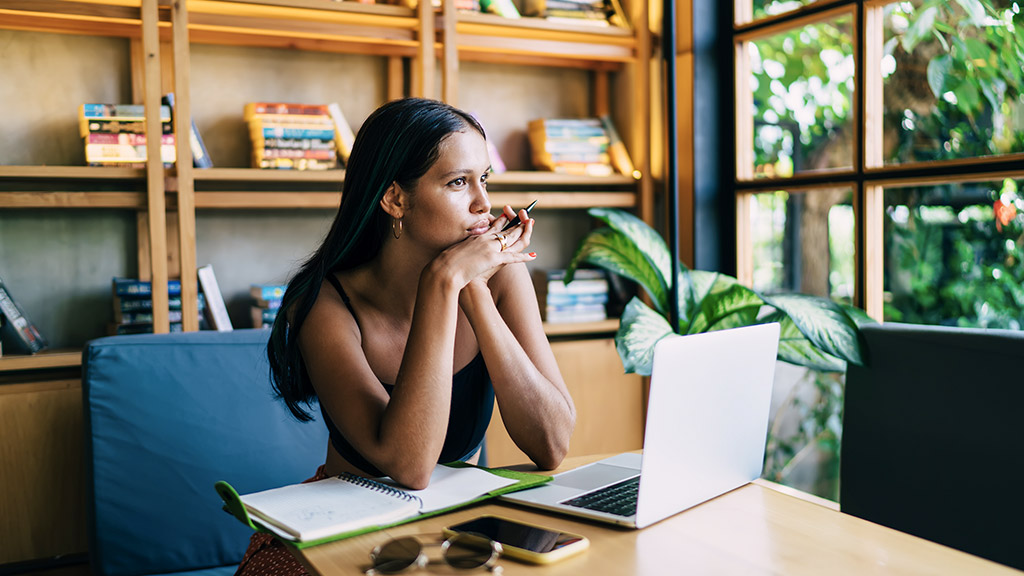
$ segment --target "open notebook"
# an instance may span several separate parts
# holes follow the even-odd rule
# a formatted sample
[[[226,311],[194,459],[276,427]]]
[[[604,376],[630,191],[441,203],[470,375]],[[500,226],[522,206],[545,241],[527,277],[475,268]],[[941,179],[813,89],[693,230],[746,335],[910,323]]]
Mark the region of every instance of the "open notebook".
[[[387,478],[371,479],[347,474],[318,481],[291,485],[240,496],[227,482],[217,482],[216,488],[228,511],[253,529],[272,533],[300,548],[376,530],[448,511],[470,503],[549,481],[551,477],[505,470],[492,470],[460,463],[449,465],[438,465],[433,472],[428,487],[422,490],[403,490]]]

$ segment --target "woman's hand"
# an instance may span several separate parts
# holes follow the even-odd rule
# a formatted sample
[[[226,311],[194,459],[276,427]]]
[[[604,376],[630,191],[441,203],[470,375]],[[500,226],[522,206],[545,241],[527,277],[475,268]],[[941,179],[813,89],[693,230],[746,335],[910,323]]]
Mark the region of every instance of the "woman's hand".
[[[521,210],[519,215],[521,223],[503,232],[502,228],[516,215],[510,206],[505,206],[502,215],[494,219],[486,232],[465,239],[448,248],[435,259],[436,271],[444,271],[452,275],[455,284],[460,290],[472,282],[486,283],[501,267],[514,263],[533,261],[537,254],[525,252],[531,241],[534,222],[525,211]]]

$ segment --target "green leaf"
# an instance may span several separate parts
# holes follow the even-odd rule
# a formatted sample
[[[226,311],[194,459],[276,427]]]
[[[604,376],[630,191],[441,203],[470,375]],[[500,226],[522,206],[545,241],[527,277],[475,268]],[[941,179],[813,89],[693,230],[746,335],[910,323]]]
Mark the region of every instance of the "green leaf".
[[[655,230],[642,220],[627,212],[618,209],[598,208],[592,208],[587,211],[591,216],[603,221],[610,227],[626,236],[646,257],[660,276],[663,285],[667,285],[667,281],[671,276],[671,261],[670,252],[664,240]]]
[[[922,11],[909,27],[903,37],[902,42],[902,46],[907,53],[912,53],[917,44],[926,36],[930,34],[933,30],[936,16],[938,12],[936,8],[931,7]]]
[[[663,279],[648,259],[646,254],[628,237],[620,232],[609,228],[603,228],[593,231],[584,238],[570,262],[565,278],[566,283],[570,282],[577,267],[583,263],[593,264],[634,281],[644,287],[660,311],[667,310],[667,287]]]
[[[877,321],[860,308],[846,304],[838,304],[846,314],[854,322],[858,329],[868,324],[877,324]]]
[[[832,355],[824,353],[802,334],[796,324],[788,317],[781,313],[776,313],[764,319],[765,323],[770,322],[778,322],[780,327],[778,342],[778,359],[784,362],[824,372],[846,372],[846,362]]]
[[[655,344],[663,338],[674,333],[666,319],[635,297],[627,304],[620,321],[620,326],[616,336],[616,347],[622,361],[626,373],[635,373],[646,376],[651,374]]]
[[[957,98],[957,107],[966,115],[970,116],[977,112],[981,106],[981,96],[975,81],[969,80],[965,80],[958,85],[953,91]]]
[[[846,362],[815,347],[800,331],[792,320],[782,312],[775,312],[764,319],[763,323],[776,322],[780,323],[780,337],[778,355],[779,359],[788,363],[828,372],[844,372],[846,368]]]
[[[937,99],[941,99],[943,94],[947,91],[946,87],[948,83],[948,79],[953,67],[952,57],[948,54],[944,54],[931,60],[928,65],[927,70],[927,77],[929,85],[934,95]]]
[[[839,305],[827,299],[797,294],[781,294],[763,297],[767,304],[783,312],[793,321],[800,332],[818,348],[827,353],[858,365],[863,365],[858,329],[855,323]]]
[[[723,290],[710,292],[702,301],[699,314],[694,317],[687,330],[687,334],[693,334],[713,330],[716,324],[727,318],[736,314],[748,317],[756,317],[756,313],[764,304],[764,300],[755,292],[742,284],[736,283]]]
[[[986,14],[984,5],[978,0],[956,0],[959,5],[964,9],[968,16],[969,23],[973,26],[980,26],[984,23]]]

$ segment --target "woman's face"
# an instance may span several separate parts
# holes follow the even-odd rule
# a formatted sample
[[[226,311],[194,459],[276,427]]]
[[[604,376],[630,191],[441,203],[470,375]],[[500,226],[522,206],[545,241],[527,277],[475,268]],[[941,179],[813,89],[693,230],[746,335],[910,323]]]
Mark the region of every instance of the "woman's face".
[[[463,132],[453,132],[440,143],[438,160],[419,180],[409,197],[409,206],[403,218],[404,233],[415,239],[421,245],[435,248],[439,251],[474,234],[483,234],[489,226],[491,205],[486,190],[486,179],[491,165],[485,141],[481,134],[472,128],[466,128]]]

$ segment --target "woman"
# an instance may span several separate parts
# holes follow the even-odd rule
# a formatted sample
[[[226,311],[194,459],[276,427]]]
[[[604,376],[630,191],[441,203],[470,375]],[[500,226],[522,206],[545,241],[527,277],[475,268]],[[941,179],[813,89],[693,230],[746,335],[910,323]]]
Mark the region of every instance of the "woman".
[[[349,159],[340,209],[325,240],[290,282],[268,346],[272,382],[294,416],[307,421],[309,403],[316,398],[330,433],[326,461],[312,480],[347,472],[368,476],[386,475],[412,489],[425,488],[436,463],[476,458],[496,399],[510,437],[542,470],[556,468],[565,455],[576,418],[574,408],[541,325],[536,297],[525,264],[537,256],[528,249],[535,223],[521,210],[521,224],[501,230],[516,215],[509,206],[495,219],[485,187],[490,165],[483,128],[468,114],[438,101],[411,98],[389,102],[372,113],[360,130]],[[256,534],[237,573],[303,573],[290,554],[268,536]]]

